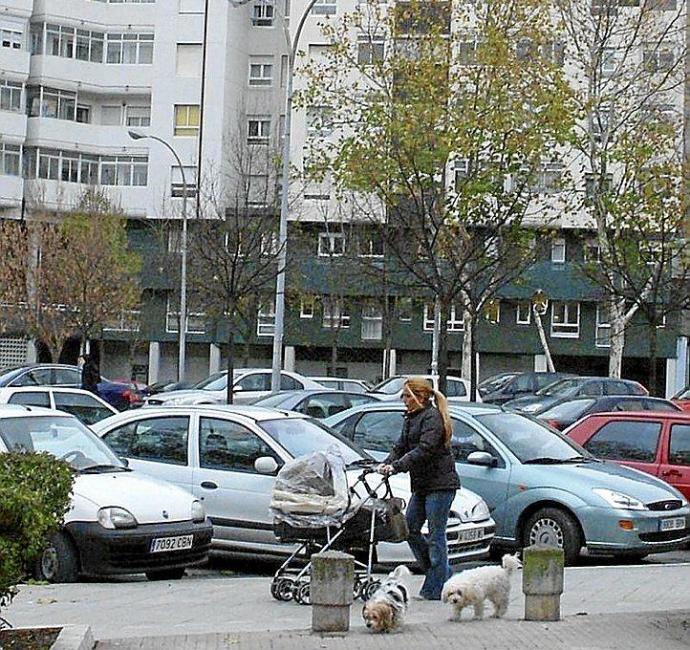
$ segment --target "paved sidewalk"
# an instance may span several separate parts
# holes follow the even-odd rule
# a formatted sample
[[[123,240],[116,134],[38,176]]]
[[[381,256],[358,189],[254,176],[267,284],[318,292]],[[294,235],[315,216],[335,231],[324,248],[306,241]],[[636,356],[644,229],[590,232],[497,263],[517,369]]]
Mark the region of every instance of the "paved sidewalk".
[[[273,600],[269,593],[270,578],[240,578],[187,579],[169,582],[117,582],[23,587],[6,615],[14,625],[89,624],[101,650],[216,648],[254,649],[375,647],[390,648],[457,646],[510,650],[546,648],[570,648],[574,650],[644,649],[671,650],[690,647],[690,637],[682,626],[690,616],[690,564],[566,568],[564,591],[561,603],[564,622],[546,625],[521,621],[524,611],[520,572],[515,577],[506,620],[475,622],[468,619],[460,624],[449,622],[450,608],[440,603],[412,602],[403,634],[370,636],[362,623],[359,603],[352,607],[351,633],[344,639],[323,639],[309,635],[311,608]]]

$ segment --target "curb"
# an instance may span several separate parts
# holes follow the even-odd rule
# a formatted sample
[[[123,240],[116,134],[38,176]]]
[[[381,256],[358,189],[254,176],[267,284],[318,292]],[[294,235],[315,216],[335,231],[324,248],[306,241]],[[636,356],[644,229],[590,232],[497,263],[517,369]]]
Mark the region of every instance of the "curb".
[[[95,645],[95,641],[90,627],[83,625],[64,625],[55,642],[51,647],[51,650],[93,650]]]

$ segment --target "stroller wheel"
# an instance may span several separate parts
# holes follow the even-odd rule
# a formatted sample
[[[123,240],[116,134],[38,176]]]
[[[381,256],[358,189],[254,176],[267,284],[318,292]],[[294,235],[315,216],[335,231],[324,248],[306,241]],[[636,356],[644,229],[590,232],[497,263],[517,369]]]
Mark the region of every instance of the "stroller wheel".
[[[372,580],[365,585],[362,590],[362,600],[366,601],[370,599],[378,589],[380,586],[380,581]]]
[[[364,583],[358,579],[356,579],[354,583],[353,590],[353,600],[360,598],[362,593],[363,587],[365,583]]]
[[[305,583],[300,585],[295,590],[294,598],[299,604],[304,605],[311,605],[310,594],[310,583]]]
[[[280,596],[280,584],[283,578],[275,577],[272,582],[270,588],[270,592],[272,597],[277,600],[283,600]]]
[[[282,578],[277,581],[276,591],[277,595],[277,599],[283,601],[289,601],[293,598],[295,591],[295,585],[293,580],[289,578]]]

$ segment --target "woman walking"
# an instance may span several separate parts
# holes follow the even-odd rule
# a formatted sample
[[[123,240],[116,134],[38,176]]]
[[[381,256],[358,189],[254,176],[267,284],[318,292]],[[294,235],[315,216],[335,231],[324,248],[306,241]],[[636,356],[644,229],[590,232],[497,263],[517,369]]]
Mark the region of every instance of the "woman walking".
[[[410,472],[412,495],[406,511],[409,534],[408,542],[413,554],[426,575],[419,597],[429,600],[440,600],[443,584],[453,574],[448,559],[446,528],[452,501],[460,484],[451,450],[452,427],[445,396],[434,389],[426,379],[413,377],[405,381],[402,398],[407,410],[400,439],[379,469],[382,474],[388,475],[400,472]],[[428,535],[423,535],[421,531],[424,521],[428,522]],[[435,406],[430,402],[433,395]]]

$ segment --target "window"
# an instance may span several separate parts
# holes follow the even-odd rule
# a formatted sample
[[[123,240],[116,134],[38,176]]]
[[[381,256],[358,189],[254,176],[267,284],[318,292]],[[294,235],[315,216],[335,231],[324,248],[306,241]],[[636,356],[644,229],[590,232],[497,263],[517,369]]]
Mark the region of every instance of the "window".
[[[112,430],[105,434],[103,438],[118,456],[147,461],[176,465],[188,465],[188,433],[189,417],[172,416],[171,417],[149,418],[132,422]]]
[[[258,27],[273,27],[274,11],[274,5],[270,2],[258,1],[252,7],[252,12],[251,21],[253,26]]]
[[[585,242],[583,250],[583,259],[585,263],[598,263],[601,259],[600,252],[601,254],[600,248],[598,242],[594,239],[590,239]]]
[[[397,312],[399,321],[404,322],[411,322],[412,318],[412,299],[408,297],[397,297],[396,302]]]
[[[200,109],[199,105],[175,105],[174,110],[175,117],[174,132],[174,136],[191,137],[197,137],[199,130]]]
[[[106,40],[106,63],[111,64],[151,64],[153,59],[153,47],[154,35],[151,33],[108,33]]]
[[[614,421],[606,424],[589,439],[583,446],[594,455],[604,459],[623,460],[643,462],[653,462],[656,457],[656,452],[662,424],[658,422],[626,421]]]
[[[258,310],[257,325],[257,336],[274,336],[275,332],[275,305],[274,301],[261,303]]]
[[[343,233],[320,233],[318,243],[318,256],[331,256],[336,257],[344,255],[345,251],[345,237]]]
[[[186,332],[200,334],[205,332],[205,326],[206,316],[205,312],[188,310],[186,321]],[[179,311],[171,306],[169,298],[168,300],[166,314],[166,331],[169,333],[177,333],[179,330],[179,320],[180,322]]]
[[[447,322],[447,331],[452,332],[457,332],[464,331],[464,320],[462,314],[462,309],[453,304],[450,308],[450,312]],[[424,320],[423,331],[433,331],[434,327],[434,308],[433,304],[426,304],[424,307]]]
[[[199,43],[178,43],[176,49],[176,75],[180,77],[197,78],[201,76],[202,52],[202,45]]]
[[[4,80],[0,80],[0,110],[22,113],[22,91],[23,87],[22,83]]]
[[[564,168],[562,164],[557,162],[543,163],[538,171],[534,180],[533,191],[542,194],[553,194],[559,191],[562,187],[562,177]]]
[[[358,35],[358,64],[372,64],[383,61],[384,57],[384,41],[383,37],[368,35]]]
[[[105,33],[81,29],[77,29],[76,36],[75,58],[84,61],[103,63],[104,44]]]
[[[371,304],[363,306],[362,311],[361,336],[362,340],[381,340],[382,336],[383,322],[383,313],[380,305]]]
[[[465,397],[467,393],[465,385],[461,381],[452,379],[447,379],[447,389],[446,397]]]
[[[669,464],[690,466],[690,425],[684,424],[672,424],[670,435],[669,458]]]
[[[260,438],[254,433],[242,425],[232,421],[213,418],[201,417],[200,421],[199,444],[199,460],[201,468],[256,473],[254,463],[259,458],[268,456],[274,458],[278,464],[282,464],[280,457]]]
[[[119,314],[113,318],[109,319],[108,323],[103,327],[104,331],[136,332],[140,332],[141,311],[137,309],[130,310],[121,310]]]
[[[269,178],[268,174],[246,174],[243,178],[245,184],[244,189],[246,193],[247,206],[255,208],[265,208],[273,197],[271,195],[271,189],[269,186]]]
[[[619,52],[614,48],[604,48],[601,52],[601,59],[600,63],[602,76],[609,76],[615,73],[619,63]]]
[[[265,58],[262,60],[256,57],[250,57],[249,68],[249,86],[259,86],[270,87],[272,84],[273,71],[272,58]]]
[[[51,408],[49,395],[47,391],[27,391],[23,392],[17,392],[10,396],[7,403],[14,404]]]
[[[307,130],[309,134],[325,137],[331,133],[333,129],[333,111],[331,107],[325,106],[312,106],[307,109]]]
[[[185,182],[186,186],[187,198],[191,198],[196,197],[197,188],[196,179],[196,167],[188,166],[183,166],[184,176],[184,182],[183,179],[182,171],[177,165],[171,166],[171,198],[183,198],[185,194]]]
[[[20,145],[14,145],[0,142],[0,175],[20,176],[21,162],[21,149]]]
[[[451,448],[456,463],[466,463],[469,455],[475,452],[485,452],[490,454],[499,461],[500,466],[503,464],[501,457],[492,445],[481,435],[471,427],[463,422],[453,419],[453,436],[451,442]]]
[[[551,261],[554,263],[564,263],[566,260],[566,243],[564,239],[559,238],[552,241],[551,248]]]
[[[0,25],[0,47],[16,50],[22,49],[23,31],[20,26]]]
[[[336,0],[316,0],[311,10],[311,13],[317,15],[332,15],[336,14]]]
[[[676,59],[674,48],[663,43],[652,43],[645,46],[643,52],[643,64],[646,71],[652,73],[663,72],[667,72],[673,69]]]
[[[468,179],[469,175],[469,159],[456,159],[454,162],[455,191],[457,192],[463,183]]]
[[[516,323],[519,325],[530,325],[531,321],[531,303],[528,301],[521,301],[517,303],[516,314]]]
[[[500,299],[491,299],[484,304],[483,309],[483,316],[485,320],[489,323],[494,324],[500,323]]]
[[[146,127],[150,126],[150,106],[131,106],[127,105],[125,109],[126,126],[131,127]]]
[[[363,415],[355,425],[350,438],[359,446],[368,450],[388,453],[397,441],[402,430],[404,414],[400,411],[375,411]]]
[[[240,380],[236,382],[235,386],[240,388],[244,391],[267,391],[271,390],[271,379],[272,381],[271,373],[263,372],[256,372],[243,376]]]
[[[601,304],[596,306],[596,316],[595,343],[596,347],[610,347],[611,343],[611,326],[609,318],[609,311],[606,305]]]
[[[557,338],[579,338],[580,303],[575,302],[563,302],[555,301],[551,303],[551,336]]]
[[[95,423],[113,414],[113,411],[103,404],[93,396],[73,393],[63,393],[55,391],[53,394],[56,409],[67,412],[75,416],[85,424],[90,425]]]
[[[384,243],[381,234],[377,233],[371,233],[360,238],[359,243],[359,255],[362,257],[384,257]]]
[[[349,328],[350,324],[350,314],[342,303],[336,299],[326,297],[323,301],[323,316],[322,327],[328,329],[342,329]]]
[[[302,297],[300,303],[300,318],[305,319],[311,319],[314,317],[315,309],[315,300],[314,296]]]
[[[269,117],[256,116],[248,118],[248,129],[247,144],[268,144],[270,135],[271,121]]]
[[[101,125],[118,126],[122,126],[122,121],[123,109],[121,105],[105,105],[101,107]]]

